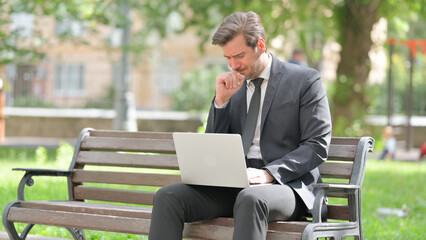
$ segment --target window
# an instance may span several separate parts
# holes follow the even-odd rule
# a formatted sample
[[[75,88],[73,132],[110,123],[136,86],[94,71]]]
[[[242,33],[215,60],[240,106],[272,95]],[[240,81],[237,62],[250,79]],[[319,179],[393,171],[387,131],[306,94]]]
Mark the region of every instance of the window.
[[[84,65],[80,64],[61,64],[56,66],[55,81],[55,94],[59,96],[76,96],[76,97],[84,95],[84,74],[85,72]]]
[[[122,42],[123,29],[118,28],[114,28],[111,32],[111,33],[109,37],[110,46],[113,48],[116,48],[121,46],[122,45],[121,41]]]
[[[15,31],[17,32],[19,36],[24,37],[30,37],[33,35],[34,15],[30,13],[22,12],[18,12],[20,13],[12,13],[11,16],[11,20],[10,29],[12,32]]]
[[[74,37],[81,37],[85,34],[85,29],[82,23],[79,22],[68,18],[64,18],[66,19],[56,21],[55,30],[55,32],[57,36],[61,36],[67,34],[69,34]]]
[[[170,58],[165,58],[167,59],[162,59],[159,63],[157,67],[157,80],[160,93],[167,95],[171,94],[173,91],[181,85],[181,79],[180,62],[178,59]]]

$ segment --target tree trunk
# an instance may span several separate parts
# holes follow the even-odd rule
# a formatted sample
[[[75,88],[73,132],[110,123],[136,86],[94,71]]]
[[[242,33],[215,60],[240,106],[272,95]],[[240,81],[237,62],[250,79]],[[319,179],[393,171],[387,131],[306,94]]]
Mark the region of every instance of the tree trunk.
[[[370,34],[373,26],[378,20],[377,13],[379,0],[362,1],[356,0],[347,0],[340,10],[343,18],[341,32],[342,34],[340,43],[342,47],[341,58],[337,71],[336,90],[333,99],[333,106],[332,110],[334,135],[356,135],[363,120],[362,119],[366,112],[369,103],[365,93],[370,66],[368,53],[372,45],[372,42]]]

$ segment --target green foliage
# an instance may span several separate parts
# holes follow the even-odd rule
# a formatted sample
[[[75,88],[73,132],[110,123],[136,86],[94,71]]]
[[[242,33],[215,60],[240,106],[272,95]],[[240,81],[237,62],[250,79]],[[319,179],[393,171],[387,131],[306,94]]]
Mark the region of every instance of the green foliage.
[[[16,107],[34,107],[51,108],[55,108],[55,105],[46,101],[43,100],[38,97],[32,96],[22,96],[20,97],[15,99],[13,103],[13,106]]]
[[[41,165],[45,164],[48,158],[48,153],[46,148],[40,146],[40,147],[37,148],[35,152],[35,159],[37,163],[37,164]]]
[[[351,92],[354,82],[354,81],[353,77],[348,76],[344,75],[340,75],[337,80],[336,83],[332,83],[336,85],[333,95],[337,103],[342,104],[347,104],[349,100],[352,96],[352,90]]]
[[[216,66],[206,69],[200,69],[184,74],[182,84],[180,88],[173,93],[173,98],[172,109],[182,111],[208,111],[210,107],[215,91],[215,78],[224,70],[220,67]]]
[[[2,147],[0,149],[0,162],[7,161],[11,159],[12,159],[18,162],[32,161],[36,159],[36,152],[34,149],[22,148]],[[56,150],[48,149],[46,149],[46,153],[42,153],[47,155],[47,161],[53,161],[56,157]]]
[[[88,100],[87,101],[84,105],[83,108],[92,108],[109,109],[113,109],[114,107],[114,100],[116,92],[116,91],[112,85],[105,88],[103,93],[101,97],[97,98],[93,98]]]
[[[361,128],[361,121],[357,120],[351,123],[348,119],[342,116],[339,116],[335,122],[333,124],[333,136],[343,137],[348,136],[360,136],[358,135]]]
[[[74,149],[69,143],[65,142],[61,142],[59,146],[56,150],[56,164],[58,167],[65,168],[69,167],[73,155]]]

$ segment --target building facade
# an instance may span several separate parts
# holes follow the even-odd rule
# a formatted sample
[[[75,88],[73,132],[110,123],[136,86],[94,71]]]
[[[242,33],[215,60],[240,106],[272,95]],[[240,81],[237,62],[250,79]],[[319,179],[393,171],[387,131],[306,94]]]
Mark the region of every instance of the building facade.
[[[22,40],[19,44],[32,44],[39,41],[41,45],[36,49],[45,54],[44,58],[32,63],[8,64],[2,71],[11,88],[6,94],[8,107],[19,101],[39,101],[46,105],[61,107],[85,107],[107,96],[116,82],[120,80],[121,52],[121,34],[119,30],[103,26],[98,26],[96,34],[90,32],[77,22],[69,21],[58,22],[52,17],[37,17],[28,13],[18,13],[11,16],[10,32],[18,30]],[[199,41],[195,34],[188,32],[178,35],[171,35],[164,39],[157,39],[153,45],[148,50],[137,55],[130,54],[130,90],[134,95],[137,109],[170,110],[172,92],[179,87],[181,83],[182,75],[186,72],[212,64],[226,64],[219,48],[208,45],[202,55],[199,50]],[[64,40],[61,37],[66,31],[70,36]]]

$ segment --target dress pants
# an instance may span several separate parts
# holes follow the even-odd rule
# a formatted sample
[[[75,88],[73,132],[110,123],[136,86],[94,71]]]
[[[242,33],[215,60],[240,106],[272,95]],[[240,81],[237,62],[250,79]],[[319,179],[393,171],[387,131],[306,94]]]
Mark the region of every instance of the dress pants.
[[[289,186],[276,184],[254,186],[243,189],[239,188],[233,188],[189,185],[181,183],[178,183],[161,188],[155,195],[154,200],[149,237],[150,240],[181,240],[185,222],[192,222],[220,217],[234,217],[234,240],[259,240],[266,239],[266,235],[268,227],[268,222],[280,220],[296,220],[302,217],[306,210],[304,203],[300,198]]]

